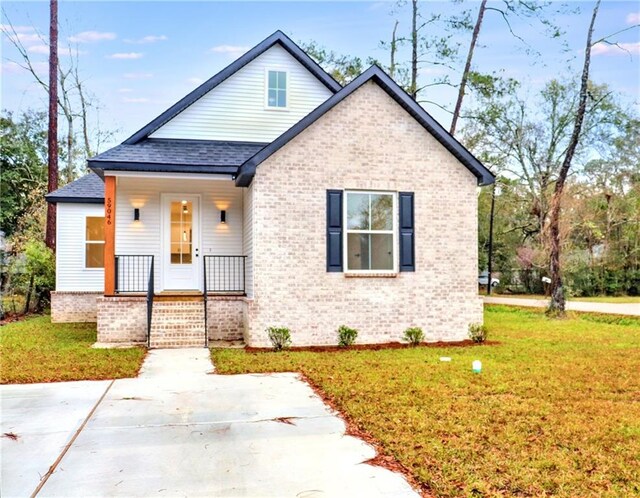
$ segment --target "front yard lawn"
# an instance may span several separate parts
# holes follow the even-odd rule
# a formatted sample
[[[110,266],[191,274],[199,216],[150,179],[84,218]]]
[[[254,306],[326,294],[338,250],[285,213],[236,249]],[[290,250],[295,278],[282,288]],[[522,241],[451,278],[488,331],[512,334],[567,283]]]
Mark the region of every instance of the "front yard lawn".
[[[137,376],[146,351],[141,348],[117,349],[92,349],[91,345],[96,341],[96,324],[51,324],[49,316],[38,316],[0,326],[0,383],[26,383],[83,380],[96,380]]]
[[[239,350],[212,350],[212,356],[218,373],[297,371],[304,373],[356,424],[380,442],[385,452],[397,458],[435,496],[630,496],[640,494],[640,319],[587,314],[573,315],[567,320],[548,320],[542,311],[487,305],[484,316],[492,340],[500,341],[499,345],[456,348],[424,348],[376,351],[249,353]],[[483,361],[483,373],[472,374],[471,362],[477,358]],[[452,363],[440,362],[440,356],[452,356]]]

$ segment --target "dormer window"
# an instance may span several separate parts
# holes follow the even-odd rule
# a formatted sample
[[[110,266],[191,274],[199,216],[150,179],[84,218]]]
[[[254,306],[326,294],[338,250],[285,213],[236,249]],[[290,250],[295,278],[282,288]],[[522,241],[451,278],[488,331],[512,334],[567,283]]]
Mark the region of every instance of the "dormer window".
[[[274,70],[267,70],[267,107],[273,109],[286,109],[288,106],[288,100],[287,89],[288,75],[286,71]]]

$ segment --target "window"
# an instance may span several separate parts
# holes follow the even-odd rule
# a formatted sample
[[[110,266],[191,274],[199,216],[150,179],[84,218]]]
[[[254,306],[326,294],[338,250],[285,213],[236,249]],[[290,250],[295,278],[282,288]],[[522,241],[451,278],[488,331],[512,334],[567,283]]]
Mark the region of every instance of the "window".
[[[85,245],[85,268],[104,268],[104,246],[105,242],[104,237],[104,233],[105,217],[87,217],[86,220]]]
[[[396,219],[395,194],[378,192],[347,192],[345,208],[346,242],[345,246],[347,271],[389,272],[396,270],[396,256],[395,245]]]
[[[192,224],[193,204],[191,201],[183,200],[181,201],[175,201],[171,202],[171,232],[170,236],[171,252],[171,264],[192,264]]]
[[[288,76],[286,71],[267,70],[267,107],[272,108],[278,108],[283,109],[287,108],[287,80]]]

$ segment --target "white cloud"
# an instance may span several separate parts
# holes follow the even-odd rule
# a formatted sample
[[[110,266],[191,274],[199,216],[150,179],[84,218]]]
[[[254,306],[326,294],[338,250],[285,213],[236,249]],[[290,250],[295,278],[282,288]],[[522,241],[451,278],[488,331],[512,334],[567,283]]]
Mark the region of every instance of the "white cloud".
[[[116,34],[111,32],[85,31],[69,37],[68,40],[73,43],[89,43],[101,41],[112,40],[116,39]]]
[[[619,43],[615,45],[611,45],[604,43],[599,43],[593,46],[591,52],[593,56],[602,55],[608,56],[623,55],[640,55],[640,42],[631,42],[627,43]]]
[[[48,55],[49,53],[49,46],[45,44],[42,44],[33,46],[27,48],[27,51],[38,54],[43,54]]]
[[[192,77],[187,79],[187,82],[195,85],[199,85],[203,83],[205,81],[201,78],[197,77]]]
[[[66,46],[62,46],[58,45],[58,56],[63,57],[73,55],[83,55],[89,53],[82,50],[76,50],[73,48]],[[43,43],[41,44],[32,46],[27,48],[27,51],[32,53],[37,54],[49,55],[49,46]]]
[[[122,93],[129,93],[133,92],[133,90],[129,88],[121,88],[117,90],[119,91],[117,92]]]
[[[168,37],[164,35],[149,35],[143,37],[139,39],[127,39],[123,40],[127,43],[140,44],[147,44],[154,43],[160,41],[164,41],[168,39]]]
[[[124,97],[122,100],[123,102],[128,103],[145,103],[149,102],[149,99],[147,98],[140,98],[128,97]]]
[[[154,76],[153,75],[152,73],[126,73],[122,76],[126,79],[137,80],[146,79],[150,79]]]
[[[144,55],[143,53],[131,52],[127,53],[116,53],[106,56],[106,57],[110,59],[127,60],[133,60],[142,58]]]
[[[8,24],[0,24],[0,31],[6,32],[10,32],[14,31],[17,33],[28,33],[35,32],[35,28],[32,26],[12,26]]]
[[[640,12],[632,12],[627,15],[625,21],[626,19],[626,23],[631,25],[640,23]]]
[[[12,61],[2,63],[2,72],[10,74],[17,74],[27,71],[22,66],[17,63]],[[48,72],[48,66],[47,62],[32,62],[32,66],[37,73],[44,74]]]
[[[249,48],[245,46],[225,45],[219,45],[211,48],[209,52],[215,53],[219,53],[228,54],[232,56],[238,56],[246,52]]]

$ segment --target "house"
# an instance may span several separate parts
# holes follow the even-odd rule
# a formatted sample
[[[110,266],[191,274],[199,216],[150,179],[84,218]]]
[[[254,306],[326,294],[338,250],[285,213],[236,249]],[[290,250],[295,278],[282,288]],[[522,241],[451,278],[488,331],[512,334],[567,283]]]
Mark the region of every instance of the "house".
[[[48,195],[47,201],[57,203],[57,289],[52,295],[53,321],[97,321],[99,343],[148,343],[152,347],[204,346],[207,340],[243,339],[249,346],[269,346],[267,326],[286,326],[291,330],[293,345],[336,344],[336,329],[343,324],[357,329],[359,343],[398,342],[407,327],[420,326],[430,342],[466,340],[469,323],[482,322],[482,305],[477,293],[477,188],[494,182],[494,175],[375,65],[343,88],[283,33],[277,31],[117,146],[87,161],[92,173]]]

